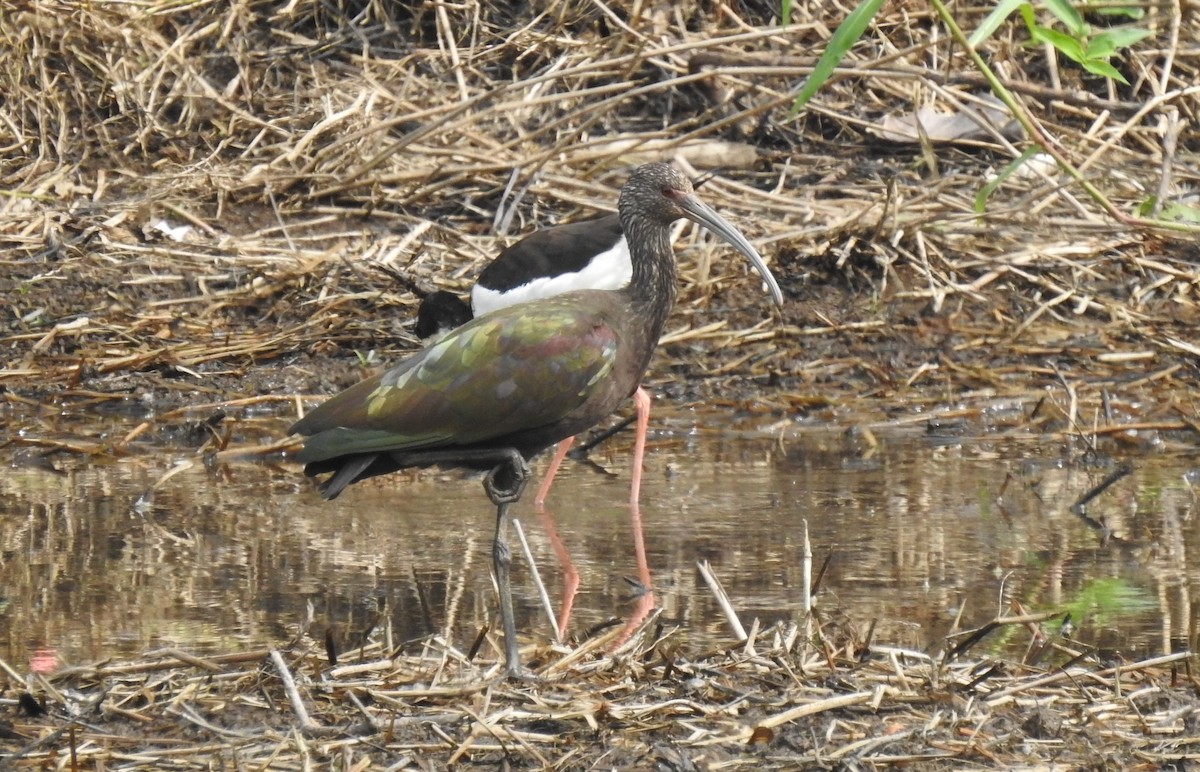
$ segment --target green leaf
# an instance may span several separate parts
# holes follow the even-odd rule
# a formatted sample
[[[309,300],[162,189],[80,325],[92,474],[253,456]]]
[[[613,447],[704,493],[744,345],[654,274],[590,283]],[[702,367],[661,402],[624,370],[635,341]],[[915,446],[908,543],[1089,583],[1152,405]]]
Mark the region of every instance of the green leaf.
[[[1091,73],[1117,81],[1125,85],[1129,85],[1127,79],[1114,67],[1105,60],[1101,59],[1084,59],[1078,63]]]
[[[1022,4],[1019,9],[1027,28],[1032,36],[1035,28],[1039,26],[1036,22],[1034,10],[1030,4]]]
[[[1011,14],[1023,5],[1029,6],[1027,0],[1001,0],[994,9],[988,14],[980,25],[969,38],[969,43],[972,48],[978,47],[981,43],[990,38]]]
[[[786,28],[790,20],[792,5],[792,0],[781,0],[781,28]]]
[[[1172,202],[1162,205],[1156,216],[1155,211],[1155,206],[1158,201],[1157,196],[1150,196],[1139,204],[1135,210],[1137,216],[1145,218],[1156,217],[1163,221],[1167,221],[1187,223],[1200,223],[1200,205]]]
[[[1057,51],[1080,64],[1086,57],[1079,41],[1070,36],[1052,29],[1036,25],[1031,31],[1033,39],[1038,42],[1047,43],[1054,47]]]
[[[1067,0],[1045,0],[1046,7],[1058,20],[1064,24],[1074,37],[1080,38],[1086,35],[1088,31],[1088,26],[1073,5]]]
[[[1089,13],[1094,13],[1101,16],[1122,16],[1134,20],[1141,20],[1145,15],[1144,9],[1133,6],[1116,6],[1100,5],[1095,7],[1089,6],[1084,6]]]
[[[1027,148],[1015,159],[1007,165],[977,193],[974,202],[975,213],[981,214],[985,211],[988,198],[997,190],[1002,183],[1031,158],[1043,149],[1038,145],[1032,145]]]
[[[1164,220],[1179,222],[1200,223],[1200,206],[1177,203],[1170,203],[1163,207],[1160,212],[1159,217]]]
[[[1115,47],[1110,39],[1103,36],[1098,36],[1088,41],[1084,53],[1086,59],[1100,59],[1105,60],[1112,56],[1115,52]]]
[[[813,71],[801,85],[789,113],[789,118],[794,117],[828,79],[849,50],[861,37],[872,19],[883,4],[883,0],[862,0],[859,4],[846,18],[834,33]]]
[[[1101,33],[1092,38],[1088,45],[1088,52],[1091,53],[1093,46],[1110,47],[1110,54],[1117,50],[1131,46],[1152,34],[1149,30],[1129,27],[1121,27],[1119,28],[1112,28]]]

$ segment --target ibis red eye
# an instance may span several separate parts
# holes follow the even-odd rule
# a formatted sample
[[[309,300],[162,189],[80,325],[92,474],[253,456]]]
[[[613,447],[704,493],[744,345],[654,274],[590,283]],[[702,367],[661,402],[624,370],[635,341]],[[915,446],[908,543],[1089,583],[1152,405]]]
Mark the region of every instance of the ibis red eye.
[[[661,190],[662,195],[669,200],[678,201],[685,197],[685,193],[680,189],[668,186],[664,186]]]

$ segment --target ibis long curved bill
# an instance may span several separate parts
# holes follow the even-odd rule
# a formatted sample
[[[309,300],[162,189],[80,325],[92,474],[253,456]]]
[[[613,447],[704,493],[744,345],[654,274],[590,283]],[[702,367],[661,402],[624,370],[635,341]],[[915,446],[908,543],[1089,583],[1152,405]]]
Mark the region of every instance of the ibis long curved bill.
[[[697,197],[693,192],[676,198],[675,202],[686,218],[708,229],[720,237],[747,258],[767,285],[773,302],[778,307],[782,307],[784,298],[779,285],[762,257],[740,231]]]

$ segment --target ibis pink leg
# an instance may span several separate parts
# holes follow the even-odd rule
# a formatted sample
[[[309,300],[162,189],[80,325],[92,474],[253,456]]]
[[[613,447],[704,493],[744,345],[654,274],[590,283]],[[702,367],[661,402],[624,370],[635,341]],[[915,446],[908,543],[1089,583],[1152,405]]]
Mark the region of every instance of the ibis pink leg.
[[[543,480],[536,493],[534,501],[535,507],[540,509],[544,504],[553,481],[554,477],[574,442],[574,436],[558,443]]]
[[[562,463],[574,442],[574,437],[559,442],[534,499],[534,506],[563,572],[562,605],[557,623],[560,640],[565,640],[567,628],[580,582],[579,574],[561,538],[558,534],[552,515],[546,511],[544,505],[554,478]]]
[[[630,498],[631,518],[638,578],[645,590],[637,605],[640,613],[636,612],[627,627],[631,631],[655,606],[642,529],[639,502],[651,398],[646,390],[639,387],[633,395],[637,420],[633,455]],[[563,595],[558,624],[560,638],[565,638],[580,580],[579,574],[558,534],[552,516],[543,508],[554,478],[574,441],[573,437],[562,441],[558,444],[534,499],[534,504],[563,572]]]
[[[636,513],[640,499],[640,489],[643,467],[643,463],[651,400],[649,393],[643,388],[639,387],[634,394],[634,403],[637,416],[631,486],[630,503]],[[635,540],[640,544],[641,538],[640,513],[635,519],[636,529]]]
[[[654,586],[650,580],[650,565],[646,558],[646,538],[642,533],[642,509],[638,503],[642,490],[642,460],[646,452],[646,435],[650,422],[650,395],[646,389],[638,388],[634,395],[634,406],[637,410],[637,435],[634,441],[634,476],[629,493],[629,520],[630,530],[634,536],[634,558],[637,563],[637,581],[642,583],[642,592],[628,621],[614,642],[614,646],[622,645],[654,609]]]
[[[630,617],[613,643],[614,648],[619,647],[634,633],[654,608],[656,601],[652,586],[642,529],[640,508],[635,502],[631,507],[631,522],[633,534],[638,578],[641,588],[641,593],[638,597]]]
[[[651,399],[649,393],[644,389],[639,387],[633,396],[637,418],[632,468],[630,503],[636,505],[640,499],[640,490]],[[562,441],[556,445],[555,452],[548,466],[543,480],[535,496],[534,504],[539,507],[543,506],[558,470],[576,439],[572,437]]]
[[[651,398],[647,391],[639,387],[634,396],[637,420],[630,502],[631,530],[633,538],[638,579],[643,593],[638,597],[634,610],[614,644],[619,645],[629,638],[647,617],[656,605],[645,546],[640,508],[639,503],[643,461]]]
[[[565,640],[574,600],[578,592],[580,581],[580,576],[557,530],[552,516],[540,503],[535,508],[563,573],[562,603],[557,623],[560,640]]]

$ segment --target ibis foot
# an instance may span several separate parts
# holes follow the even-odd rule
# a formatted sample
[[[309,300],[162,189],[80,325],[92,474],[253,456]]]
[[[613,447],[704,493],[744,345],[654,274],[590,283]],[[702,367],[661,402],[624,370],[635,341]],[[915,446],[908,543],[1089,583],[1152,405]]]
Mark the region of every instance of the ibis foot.
[[[493,504],[513,503],[519,499],[531,474],[525,459],[517,449],[512,447],[496,448],[443,450],[412,452],[393,451],[387,454],[398,469],[413,466],[428,466],[436,464],[448,464],[468,466],[475,468],[486,468],[484,464],[495,464],[484,478],[484,489]],[[368,460],[374,460],[372,455]]]
[[[485,491],[491,501],[498,506],[514,503],[520,499],[526,484],[531,475],[529,468],[523,457],[514,449],[507,449],[504,459],[486,475],[483,483]]]

